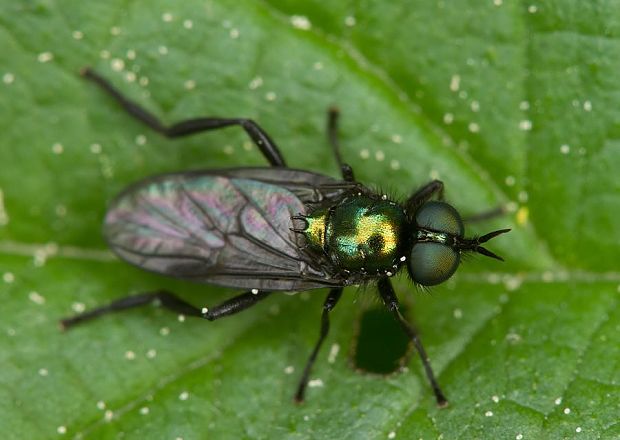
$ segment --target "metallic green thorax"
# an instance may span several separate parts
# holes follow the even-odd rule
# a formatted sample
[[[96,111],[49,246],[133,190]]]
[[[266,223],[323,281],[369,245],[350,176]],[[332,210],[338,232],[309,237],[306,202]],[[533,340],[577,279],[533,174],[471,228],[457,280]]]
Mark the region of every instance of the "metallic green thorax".
[[[311,249],[324,252],[334,263],[345,270],[359,272],[392,272],[400,264],[407,222],[406,215],[400,206],[392,201],[374,198],[364,195],[347,197],[336,206],[312,212],[305,217],[306,225],[304,232],[307,242]]]

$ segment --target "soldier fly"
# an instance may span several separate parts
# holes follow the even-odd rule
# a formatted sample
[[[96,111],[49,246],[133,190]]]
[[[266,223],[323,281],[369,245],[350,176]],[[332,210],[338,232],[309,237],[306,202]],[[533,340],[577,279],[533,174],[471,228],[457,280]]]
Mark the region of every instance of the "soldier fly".
[[[443,201],[443,182],[435,180],[425,185],[401,203],[368,188],[356,180],[352,168],[342,160],[337,135],[338,110],[330,109],[328,119],[328,138],[342,175],[340,179],[288,167],[276,144],[260,126],[250,119],[208,117],[191,119],[167,126],[136,103],[123,96],[110,82],[87,67],[81,75],[95,83],[135,118],[166,137],[175,138],[230,126],[241,126],[271,166],[182,172],[156,176],[137,182],[122,192],[112,203],[105,218],[103,230],[111,249],[122,259],[145,270],[191,281],[241,289],[246,291],[214,307],[197,308],[171,292],[162,290],[130,296],[61,321],[64,329],[99,316],[156,302],[174,312],[211,321],[240,312],[256,304],[275,292],[329,288],[322,312],[319,337],[301,375],[294,398],[298,402],[303,402],[310,371],[330,328],[329,315],[338,302],[345,287],[376,282],[381,299],[417,349],[438,405],[445,406],[447,401],[435,378],[429,359],[415,330],[403,317],[390,278],[405,267],[414,284],[430,286],[445,282],[456,271],[463,253],[476,252],[499,260],[503,259],[481,245],[510,229],[501,229],[476,238],[465,238],[463,221],[455,208]]]

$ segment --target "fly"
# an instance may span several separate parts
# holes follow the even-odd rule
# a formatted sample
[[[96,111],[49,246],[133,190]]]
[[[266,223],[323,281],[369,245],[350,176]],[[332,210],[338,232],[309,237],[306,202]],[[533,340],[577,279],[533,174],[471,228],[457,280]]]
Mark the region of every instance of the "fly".
[[[401,203],[373,191],[356,180],[352,168],[341,159],[337,134],[338,111],[331,108],[328,119],[328,137],[343,177],[339,179],[288,167],[276,144],[260,126],[250,119],[205,117],[186,120],[169,126],[162,124],[155,116],[124,96],[106,79],[87,67],[81,74],[95,83],[117,101],[130,115],[170,139],[231,126],[241,126],[271,166],[182,172],[156,176],[137,182],[122,192],[111,204],[104,221],[104,235],[112,250],[122,259],[145,270],[191,281],[242,289],[243,293],[213,307],[197,308],[171,292],[162,290],[125,297],[104,306],[61,320],[64,329],[106,314],[157,302],[170,311],[211,321],[246,310],[275,292],[329,288],[323,307],[319,337],[306,363],[294,396],[295,401],[303,402],[310,372],[330,327],[329,315],[338,302],[345,287],[376,282],[381,299],[418,351],[427,377],[439,406],[447,406],[447,400],[436,380],[429,359],[415,330],[403,317],[390,278],[405,267],[413,283],[424,286],[432,286],[446,281],[457,270],[462,253],[473,252],[503,260],[481,244],[510,229],[501,229],[476,238],[465,238],[463,220],[454,207],[443,201],[443,182],[435,180],[425,185]]]

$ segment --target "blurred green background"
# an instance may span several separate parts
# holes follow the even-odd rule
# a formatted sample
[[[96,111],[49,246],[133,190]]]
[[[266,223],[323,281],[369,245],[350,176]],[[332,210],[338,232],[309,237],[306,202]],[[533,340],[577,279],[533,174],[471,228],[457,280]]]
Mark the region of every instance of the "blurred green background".
[[[314,0],[122,1],[15,0],[0,3],[0,424],[4,439],[90,438],[211,439],[246,438],[339,439],[464,439],[619,438],[620,328],[620,249],[620,89],[620,6],[617,1],[424,0],[323,2]],[[158,172],[264,164],[263,159],[237,127],[170,142],[128,117],[112,100],[77,74],[88,64],[167,122],[205,115],[252,117],[275,138],[291,166],[338,176],[324,133],[326,108],[340,106],[343,153],[362,182],[402,197],[434,177],[446,182],[446,198],[466,216],[501,205],[508,209],[508,215],[467,227],[470,235],[508,226],[514,230],[488,246],[507,260],[504,264],[478,256],[466,261],[452,280],[427,292],[416,289],[403,275],[395,285],[425,343],[451,407],[438,410],[416,355],[411,357],[404,372],[387,376],[358,373],[350,367],[361,313],[380,304],[372,288],[348,290],[332,317],[332,332],[311,376],[323,385],[310,388],[304,406],[291,403],[295,384],[317,335],[324,292],[275,297],[236,317],[211,323],[177,319],[154,307],[110,317],[64,334],[58,332],[57,319],[127,294],[166,286],[198,306],[214,304],[234,294],[231,290],[172,281],[128,267],[107,252],[99,228],[109,199],[129,183]]]

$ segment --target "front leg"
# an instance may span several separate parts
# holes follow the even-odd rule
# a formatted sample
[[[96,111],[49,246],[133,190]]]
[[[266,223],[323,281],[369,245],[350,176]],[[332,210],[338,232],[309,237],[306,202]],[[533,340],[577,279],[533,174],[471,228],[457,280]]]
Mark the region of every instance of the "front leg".
[[[438,200],[443,200],[443,196],[444,186],[443,182],[439,180],[433,180],[419,189],[410,196],[407,200],[405,204],[407,212],[415,212],[416,207],[417,208],[426,202],[436,193]]]

